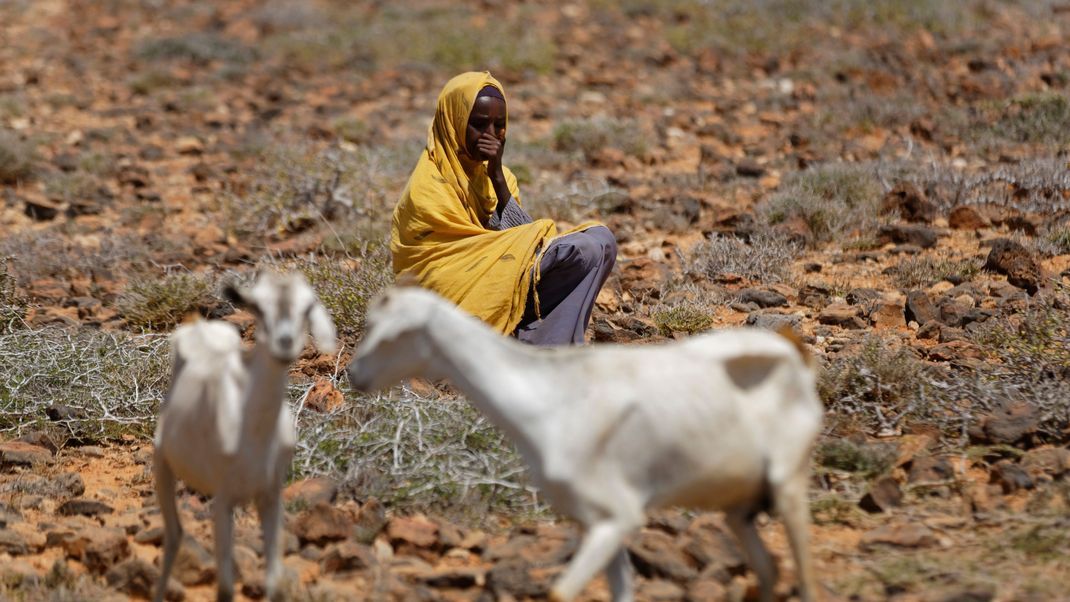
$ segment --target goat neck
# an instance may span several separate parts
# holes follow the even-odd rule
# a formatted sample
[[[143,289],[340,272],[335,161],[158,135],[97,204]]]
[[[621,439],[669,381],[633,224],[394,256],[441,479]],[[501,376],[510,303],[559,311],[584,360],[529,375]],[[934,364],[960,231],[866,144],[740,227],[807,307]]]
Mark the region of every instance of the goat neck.
[[[543,388],[554,381],[551,357],[558,355],[558,350],[534,348],[503,336],[459,311],[436,311],[426,330],[430,344],[430,372],[433,377],[447,378],[468,396],[470,401],[510,437],[522,451],[538,450],[546,421],[556,410],[555,396],[543,394]]]
[[[278,359],[273,355],[267,342],[258,341],[253,349],[248,368],[249,381],[244,400],[244,414],[241,439],[244,448],[245,442],[274,441],[274,433],[278,427],[279,414],[285,401],[288,376],[289,362]]]

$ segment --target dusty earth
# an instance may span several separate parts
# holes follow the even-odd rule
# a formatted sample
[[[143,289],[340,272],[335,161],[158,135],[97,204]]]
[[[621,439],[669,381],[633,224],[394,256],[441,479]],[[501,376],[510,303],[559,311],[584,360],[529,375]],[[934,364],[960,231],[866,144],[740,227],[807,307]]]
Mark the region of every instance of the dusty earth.
[[[619,236],[618,268],[600,297],[589,334],[594,343],[652,344],[727,325],[796,326],[821,363],[828,418],[813,481],[813,548],[824,600],[1070,600],[1070,511],[1067,342],[1070,174],[1070,5],[1059,1],[939,3],[841,0],[821,9],[802,2],[507,2],[453,3],[144,0],[0,2],[0,354],[0,599],[67,600],[146,598],[155,581],[161,536],[151,480],[151,411],[159,400],[159,383],[128,381],[78,402],[28,393],[35,371],[19,372],[19,358],[38,357],[18,346],[63,337],[165,333],[188,310],[231,320],[252,336],[251,317],[215,299],[213,288],[180,302],[182,288],[280,265],[311,269],[352,350],[366,297],[384,282],[381,252],[390,210],[418,153],[439,86],[460,69],[488,68],[506,84],[512,121],[506,160],[518,173],[529,212],[568,224],[600,218]],[[577,545],[577,529],[542,506],[481,505],[467,511],[451,498],[377,496],[344,469],[296,472],[286,494],[288,595],[297,600],[517,600],[542,598]],[[718,515],[665,509],[630,544],[640,600],[754,600],[755,584]],[[167,598],[201,600],[215,596],[208,500],[182,490],[180,506],[189,537]],[[307,355],[294,370],[302,409],[334,415],[366,402],[344,387],[339,359]],[[261,598],[258,523],[247,508],[238,513],[237,555],[242,597]],[[781,597],[793,598],[793,569],[781,528],[772,517],[761,532],[778,559]],[[413,382],[405,390],[444,403],[457,397],[447,384]],[[601,578],[582,597],[609,599]],[[319,440],[309,455],[340,449]]]

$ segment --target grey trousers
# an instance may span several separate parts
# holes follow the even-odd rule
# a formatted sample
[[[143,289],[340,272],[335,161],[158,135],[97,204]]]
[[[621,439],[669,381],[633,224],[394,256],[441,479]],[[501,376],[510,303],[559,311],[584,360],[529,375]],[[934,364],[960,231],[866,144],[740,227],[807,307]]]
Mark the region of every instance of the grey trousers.
[[[529,295],[525,313],[514,334],[519,340],[536,345],[584,344],[585,332],[598,294],[615,264],[617,249],[616,240],[605,226],[597,226],[558,238],[547,247],[540,264],[541,276],[537,289],[541,319],[536,314],[533,295]]]

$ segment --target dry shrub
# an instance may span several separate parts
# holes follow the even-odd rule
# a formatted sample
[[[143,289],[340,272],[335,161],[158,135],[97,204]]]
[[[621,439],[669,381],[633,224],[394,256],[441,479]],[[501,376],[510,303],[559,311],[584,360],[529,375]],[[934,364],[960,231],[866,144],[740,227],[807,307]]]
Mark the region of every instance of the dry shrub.
[[[604,117],[597,117],[588,119],[566,120],[554,127],[553,136],[555,148],[560,151],[580,154],[590,161],[600,151],[607,148],[614,148],[633,156],[643,156],[648,150],[640,127],[635,121]]]
[[[660,333],[666,336],[670,336],[674,333],[680,332],[691,335],[708,330],[713,326],[713,320],[708,307],[702,304],[693,302],[686,302],[677,304],[657,306],[652,312],[651,316]]]
[[[754,235],[747,241],[734,237],[715,234],[708,240],[698,244],[687,254],[685,271],[704,278],[714,278],[727,273],[736,274],[753,281],[769,283],[782,282],[790,278],[790,265],[800,253],[800,248],[786,238],[770,233],[760,233]]]
[[[791,174],[777,193],[759,206],[760,213],[768,223],[775,225],[800,217],[808,226],[810,243],[816,245],[853,238],[864,238],[877,227],[882,189],[870,167],[854,164],[827,164]]]
[[[171,329],[182,321],[185,316],[192,313],[203,313],[218,303],[215,297],[215,286],[212,280],[204,275],[185,272],[177,272],[165,275],[158,279],[137,279],[130,283],[116,301],[116,308],[131,327],[159,331]]]
[[[299,258],[292,263],[291,267],[303,273],[332,317],[340,335],[353,341],[364,333],[366,311],[369,302],[393,282],[392,260],[386,244],[365,244],[361,249],[351,253],[347,259],[318,255],[312,255]]]
[[[12,132],[5,130],[0,130],[0,184],[14,184],[32,178],[36,170],[37,155],[34,145],[30,142],[22,140],[19,136]]]
[[[10,332],[23,325],[23,319],[28,306],[28,302],[18,289],[15,278],[10,271],[10,257],[0,256],[0,334]]]
[[[982,262],[974,258],[958,259],[943,257],[936,258],[929,256],[909,257],[899,262],[894,269],[893,279],[896,286],[901,289],[909,289],[924,288],[941,281],[946,280],[956,285],[971,280],[980,273]]]

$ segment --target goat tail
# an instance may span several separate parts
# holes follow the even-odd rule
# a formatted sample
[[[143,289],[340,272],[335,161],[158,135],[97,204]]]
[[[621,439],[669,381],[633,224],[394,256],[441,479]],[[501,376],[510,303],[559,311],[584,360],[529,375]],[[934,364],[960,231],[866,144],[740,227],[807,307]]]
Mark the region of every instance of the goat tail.
[[[797,350],[805,364],[811,368],[815,367],[816,361],[814,356],[806,344],[798,333],[791,324],[785,324],[776,330],[777,334],[788,340]]]

